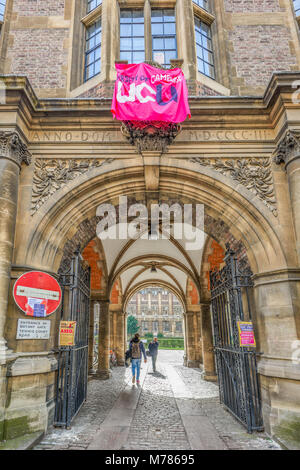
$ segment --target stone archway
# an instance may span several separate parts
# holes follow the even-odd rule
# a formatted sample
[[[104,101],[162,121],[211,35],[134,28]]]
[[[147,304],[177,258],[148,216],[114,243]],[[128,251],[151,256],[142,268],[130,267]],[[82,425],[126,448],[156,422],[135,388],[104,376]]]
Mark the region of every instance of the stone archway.
[[[203,203],[206,209],[205,232],[219,243],[223,243],[226,238],[237,241],[247,255],[252,270],[255,275],[255,295],[257,315],[257,323],[261,338],[261,348],[265,352],[260,362],[260,371],[265,392],[264,403],[274,400],[274,411],[278,400],[272,398],[272,382],[279,356],[280,365],[277,380],[286,386],[285,374],[297,385],[296,373],[290,360],[287,371],[287,363],[283,364],[280,358],[291,357],[291,345],[299,336],[297,317],[297,296],[293,281],[289,281],[293,264],[292,250],[288,250],[288,240],[279,221],[269,209],[252,193],[222,174],[216,173],[213,168],[200,166],[193,162],[183,162],[179,159],[161,158],[159,186],[160,201],[170,202],[179,200],[183,203]],[[124,168],[115,161],[102,168],[94,169],[87,179],[79,184],[71,181],[69,191],[58,192],[44,204],[43,211],[35,213],[31,221],[31,227],[21,248],[18,243],[15,255],[16,261],[23,260],[22,253],[27,252],[25,259],[26,265],[57,272],[64,256],[64,248],[68,243],[71,248],[73,237],[80,238],[79,231],[83,232],[84,240],[82,248],[93,238],[92,231],[97,222],[95,212],[100,203],[109,202],[116,205],[119,195],[128,195],[135,201],[145,201],[146,192],[143,170],[136,165]],[[274,320],[279,317],[284,324],[285,329]],[[270,412],[266,411],[266,420],[270,423]],[[274,338],[281,348],[279,354]],[[196,275],[200,280],[200,272]]]

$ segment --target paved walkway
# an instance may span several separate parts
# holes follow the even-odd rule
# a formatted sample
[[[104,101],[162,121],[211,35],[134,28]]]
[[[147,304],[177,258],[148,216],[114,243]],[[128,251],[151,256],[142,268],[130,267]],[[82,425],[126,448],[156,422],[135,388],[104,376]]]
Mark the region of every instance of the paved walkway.
[[[199,369],[190,369],[182,366],[183,358],[183,351],[160,351],[156,374],[152,374],[151,361],[142,365],[140,388],[131,384],[131,370],[123,368],[115,368],[111,379],[107,381],[99,381],[94,379],[89,382],[87,401],[73,422],[71,430],[52,429],[35,449],[87,450],[144,450],[186,450],[259,449],[264,450],[281,448],[263,433],[247,434],[243,426],[232,417],[219,403],[217,385],[203,380]]]

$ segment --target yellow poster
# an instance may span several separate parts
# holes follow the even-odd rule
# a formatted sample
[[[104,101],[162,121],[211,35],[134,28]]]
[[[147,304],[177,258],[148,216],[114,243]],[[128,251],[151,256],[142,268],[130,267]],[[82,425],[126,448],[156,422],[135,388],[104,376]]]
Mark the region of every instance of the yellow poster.
[[[75,344],[75,338],[76,322],[74,321],[61,321],[60,323],[59,342],[59,346],[74,346]]]

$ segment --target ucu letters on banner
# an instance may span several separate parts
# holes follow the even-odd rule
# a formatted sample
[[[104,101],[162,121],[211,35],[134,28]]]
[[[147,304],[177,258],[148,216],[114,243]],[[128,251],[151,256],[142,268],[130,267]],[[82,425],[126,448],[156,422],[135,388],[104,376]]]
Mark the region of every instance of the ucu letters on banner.
[[[191,117],[188,101],[188,94],[186,82],[182,70],[178,68],[165,71],[143,63],[141,64],[116,64],[117,76],[111,110],[115,118],[119,120],[142,121],[158,121],[178,123],[184,121],[187,116]]]

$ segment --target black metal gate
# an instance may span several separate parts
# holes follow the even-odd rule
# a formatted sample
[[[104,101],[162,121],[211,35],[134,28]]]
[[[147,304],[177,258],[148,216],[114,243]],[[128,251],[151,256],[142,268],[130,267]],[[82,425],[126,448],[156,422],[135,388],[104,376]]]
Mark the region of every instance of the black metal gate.
[[[88,342],[90,310],[90,268],[84,267],[83,260],[78,250],[71,261],[70,271],[60,275],[60,282],[63,294],[62,299],[63,304],[61,318],[63,320],[76,321],[75,340],[75,346],[59,347],[58,364],[58,370],[56,386],[56,404],[54,425],[70,427],[72,419],[76,416],[86,398],[87,393],[88,371]]]
[[[240,347],[238,321],[252,321],[252,288],[251,273],[249,269],[242,272],[233,251],[227,250],[225,258],[225,265],[222,270],[210,272],[211,298],[214,338],[214,347],[220,394],[220,400],[225,406],[247,429],[248,433],[263,430],[263,426],[259,380],[257,372],[256,351],[254,347]]]

